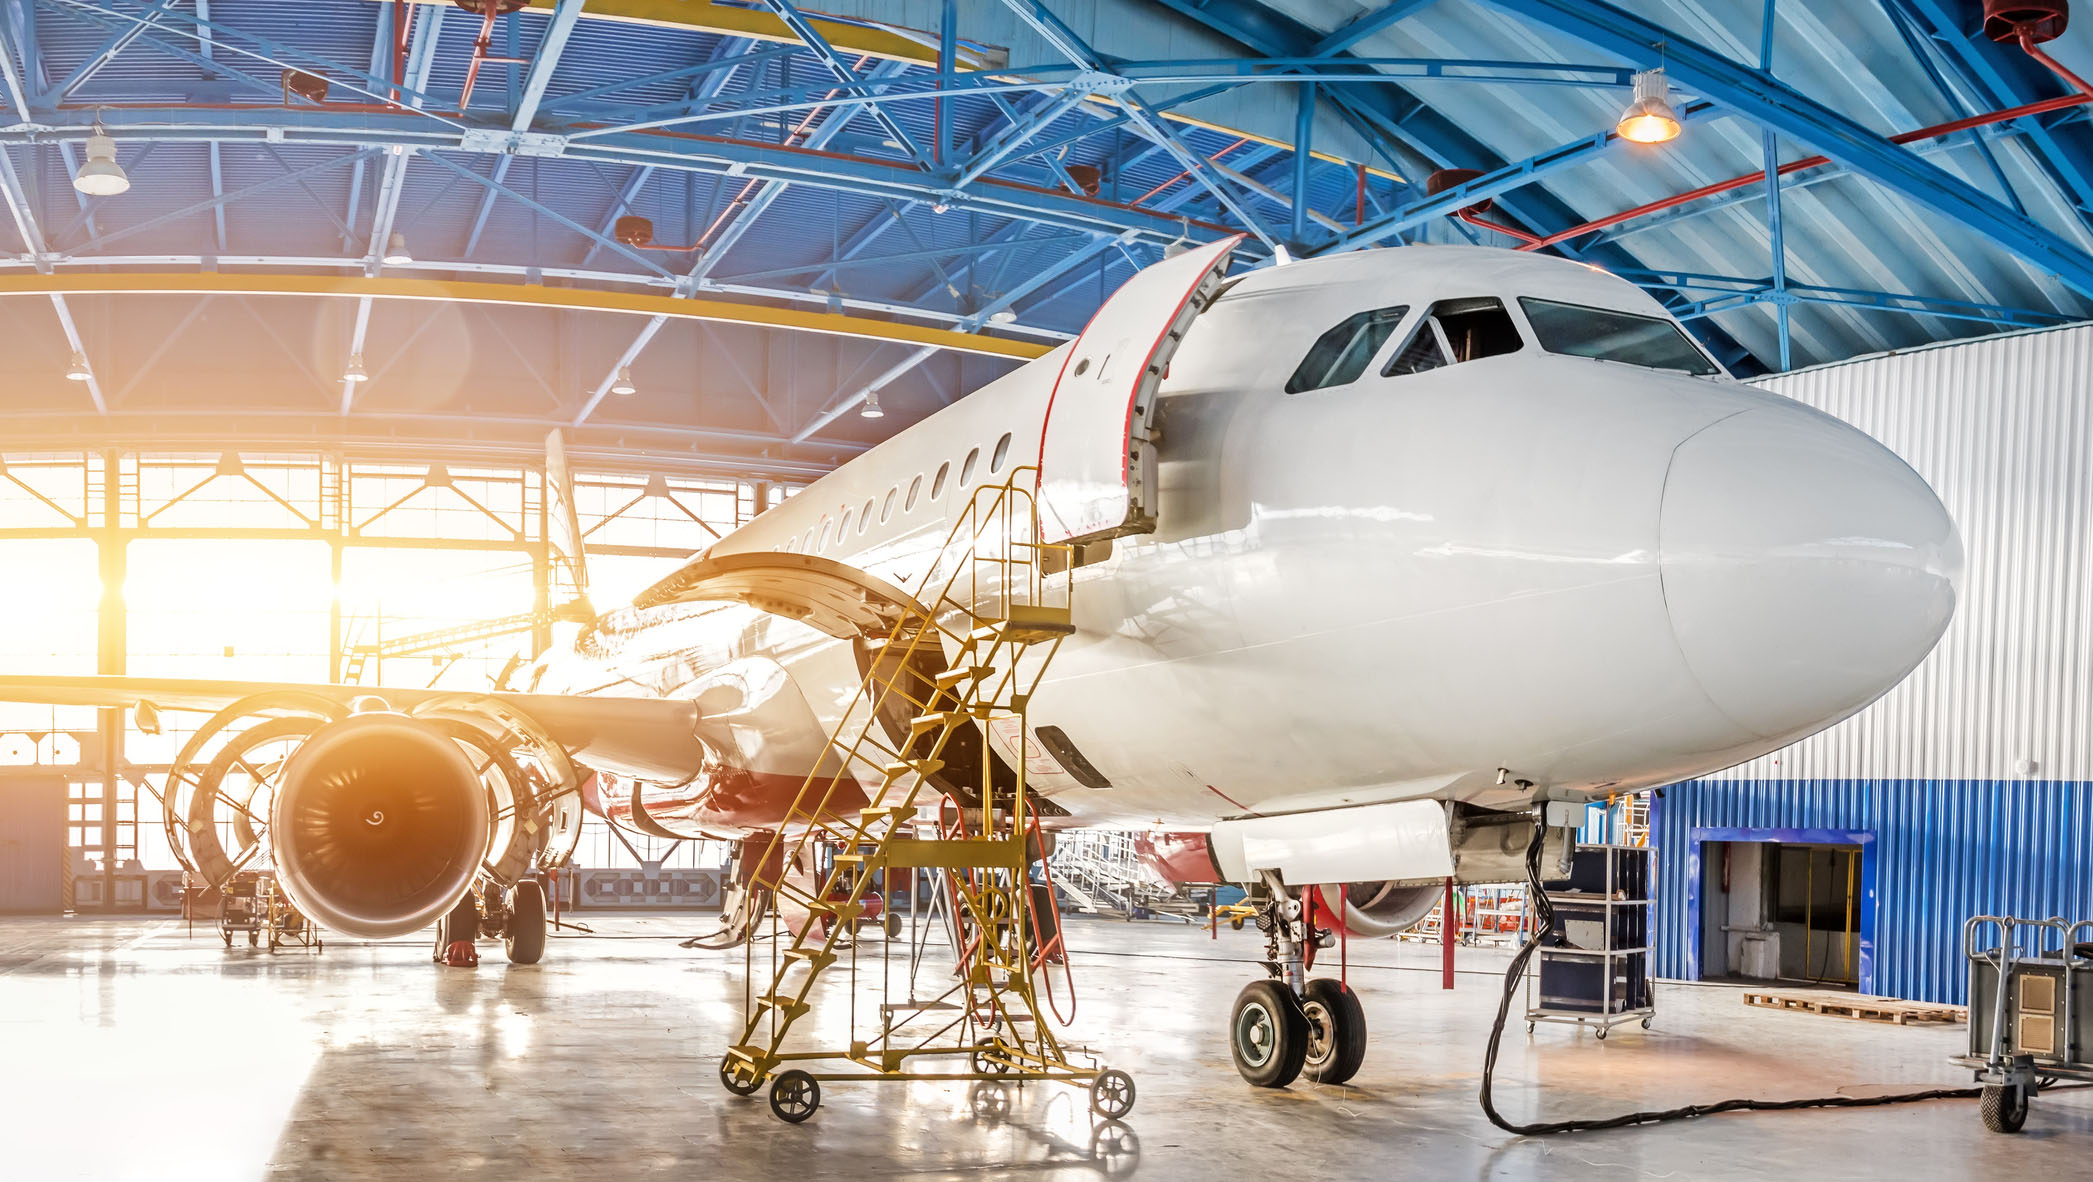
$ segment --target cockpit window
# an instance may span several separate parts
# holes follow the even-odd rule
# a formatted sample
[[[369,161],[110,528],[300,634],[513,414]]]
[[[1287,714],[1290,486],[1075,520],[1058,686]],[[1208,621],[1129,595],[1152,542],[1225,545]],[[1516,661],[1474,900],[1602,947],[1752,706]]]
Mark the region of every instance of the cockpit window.
[[[1356,313],[1321,335],[1285,385],[1287,393],[1297,393],[1347,384],[1358,379],[1407,312],[1407,305]]]
[[[1471,297],[1438,301],[1431,310],[1430,318],[1438,324],[1451,351],[1453,362],[1460,363],[1516,352],[1524,346],[1516,326],[1500,300],[1494,297]]]
[[[1402,376],[1420,373],[1443,367],[1449,364],[1445,351],[1439,340],[1437,327],[1430,317],[1425,317],[1417,326],[1408,342],[1401,348],[1383,371],[1384,376]]]
[[[1519,300],[1542,348],[1554,353],[1614,361],[1647,368],[1680,371],[1694,375],[1714,375],[1721,371],[1697,349],[1675,322],[1662,318],[1523,297]]]

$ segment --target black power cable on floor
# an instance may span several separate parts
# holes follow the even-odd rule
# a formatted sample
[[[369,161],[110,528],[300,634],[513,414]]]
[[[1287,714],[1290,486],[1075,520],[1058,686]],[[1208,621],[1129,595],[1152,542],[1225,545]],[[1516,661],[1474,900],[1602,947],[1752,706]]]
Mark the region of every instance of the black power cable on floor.
[[[1981,1096],[1981,1087],[1944,1088],[1872,1097],[1836,1096],[1782,1101],[1735,1099],[1663,1110],[1633,1112],[1610,1118],[1514,1124],[1496,1110],[1492,1096],[1494,1070],[1509,1011],[1530,959],[1553,929],[1553,910],[1540,881],[1540,865],[1546,831],[1545,812],[1537,810],[1534,833],[1525,858],[1530,904],[1534,917],[1533,932],[1514,957],[1506,973],[1505,986],[1488,1042],[1480,1090],[1480,1104],[1491,1123],[1514,1135],[1542,1135],[1601,1130],[1672,1121],[1732,1111],[1773,1111],[1812,1108],[1859,1108],[1944,1099],[1973,1099]]]

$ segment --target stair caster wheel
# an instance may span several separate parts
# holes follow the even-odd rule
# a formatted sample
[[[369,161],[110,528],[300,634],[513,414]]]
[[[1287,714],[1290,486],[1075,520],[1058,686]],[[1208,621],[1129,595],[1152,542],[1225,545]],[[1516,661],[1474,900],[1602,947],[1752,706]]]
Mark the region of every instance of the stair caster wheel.
[[[777,1076],[771,1087],[769,1103],[774,1115],[787,1122],[797,1124],[809,1119],[820,1106],[820,1087],[818,1082],[806,1072],[794,1069],[786,1071]]]
[[[1603,1026],[1597,1029],[1595,1036],[1597,1040],[1602,1041],[1606,1039],[1608,1032],[1608,1028]]]
[[[1651,1029],[1653,1019],[1647,1016],[1642,1018],[1640,1023],[1641,1029],[1646,1031]]]
[[[752,1095],[761,1087],[761,1077],[751,1070],[744,1074],[742,1069],[738,1069],[733,1059],[724,1059],[720,1067],[720,1076],[723,1086],[733,1094],[744,1097]]]
[[[1132,1110],[1136,1097],[1136,1088],[1131,1076],[1121,1070],[1109,1069],[1100,1073],[1093,1081],[1090,1088],[1091,1107],[1096,1114],[1108,1120],[1121,1120]]]
[[[1532,1022],[1529,1022],[1526,1027],[1526,1031],[1529,1036],[1532,1036],[1536,1030],[1536,1024]]]
[[[1983,1122],[1986,1128],[1993,1133],[2006,1134],[2019,1133],[2023,1127],[2029,1110],[2029,1088],[2019,1085],[2002,1086],[1989,1084],[1982,1089],[1980,1105]]]

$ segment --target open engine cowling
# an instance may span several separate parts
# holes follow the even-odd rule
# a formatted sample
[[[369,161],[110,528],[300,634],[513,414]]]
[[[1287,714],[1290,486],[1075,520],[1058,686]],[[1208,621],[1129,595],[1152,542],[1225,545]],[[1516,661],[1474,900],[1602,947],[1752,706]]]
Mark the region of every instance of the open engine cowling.
[[[1346,883],[1340,905],[1333,887],[1322,887],[1326,901],[1341,906],[1343,926],[1350,935],[1369,938],[1393,936],[1413,926],[1427,915],[1444,894],[1444,885],[1436,883],[1398,885],[1390,882]]]
[[[491,838],[489,799],[479,773],[455,741],[427,722],[396,713],[370,712],[329,723],[313,733],[287,761],[270,811],[269,834],[280,886],[299,909],[324,928],[361,938],[386,939],[428,927],[457,903],[481,869]]]

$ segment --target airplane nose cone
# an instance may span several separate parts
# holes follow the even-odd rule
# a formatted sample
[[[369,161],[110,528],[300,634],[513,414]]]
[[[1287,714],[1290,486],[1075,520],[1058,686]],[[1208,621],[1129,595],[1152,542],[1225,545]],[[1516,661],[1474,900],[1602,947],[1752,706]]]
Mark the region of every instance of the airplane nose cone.
[[[1720,421],[1688,438],[1676,451],[1665,485],[1661,514],[1661,568],[1667,610],[1686,664],[1716,707],[1737,724],[1762,738],[1800,737],[1853,713],[1896,684],[1931,650],[1953,615],[1962,563],[1962,547],[1954,524],[1929,486],[1897,456],[1861,432],[1828,416],[1798,406],[1754,408]]]

